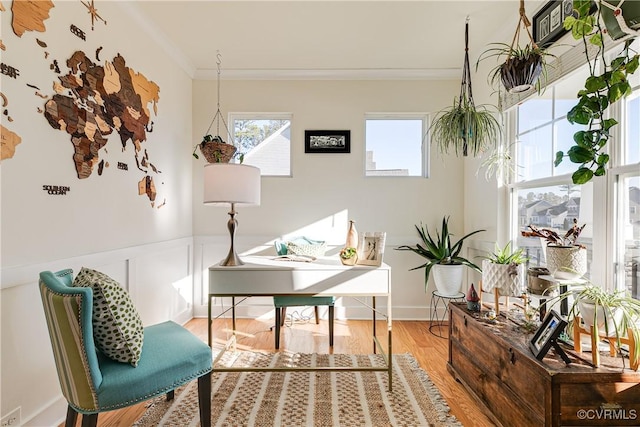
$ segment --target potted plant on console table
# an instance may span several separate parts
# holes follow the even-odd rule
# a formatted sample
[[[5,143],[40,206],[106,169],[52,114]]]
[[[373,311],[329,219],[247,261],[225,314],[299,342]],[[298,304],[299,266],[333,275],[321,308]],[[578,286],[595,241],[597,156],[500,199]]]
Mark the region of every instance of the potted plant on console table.
[[[395,250],[406,250],[411,251],[427,259],[425,263],[409,270],[425,268],[425,290],[427,289],[429,276],[433,268],[434,280],[438,292],[444,296],[454,296],[460,292],[462,281],[463,266],[466,266],[481,273],[482,271],[477,265],[460,255],[465,239],[484,230],[477,230],[467,234],[452,245],[448,225],[449,217],[443,217],[441,231],[436,231],[435,239],[423,224],[414,225],[422,241],[414,246],[401,245]]]
[[[554,278],[564,280],[573,280],[581,278],[587,271],[587,253],[586,249],[583,245],[577,244],[577,240],[585,226],[577,227],[577,219],[573,219],[574,223],[572,227],[562,236],[553,230],[545,228],[539,228],[533,225],[528,226],[529,230],[521,233],[523,237],[538,237],[547,241],[546,250],[546,259],[547,267]]]
[[[599,366],[600,362],[599,352],[595,350],[602,338],[608,340],[612,357],[616,348],[622,358],[621,344],[627,344],[631,369],[638,370],[640,355],[640,300],[635,299],[625,290],[609,292],[601,287],[588,282],[586,285],[574,288],[551,299],[546,304],[550,306],[564,300],[574,299],[568,314],[569,330],[573,332],[574,349],[581,352],[581,344],[580,337],[581,333],[590,335],[592,347],[592,360],[595,366]]]

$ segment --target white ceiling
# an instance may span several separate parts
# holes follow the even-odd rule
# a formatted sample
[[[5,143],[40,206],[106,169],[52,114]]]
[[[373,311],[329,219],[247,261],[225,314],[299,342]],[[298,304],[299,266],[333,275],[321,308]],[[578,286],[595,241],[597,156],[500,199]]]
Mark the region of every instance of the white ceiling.
[[[518,20],[519,0],[499,0],[329,1],[290,0],[286,1],[170,1],[142,0],[123,5],[182,65],[191,77],[198,79],[216,78],[217,74],[216,51],[221,53],[222,78],[439,78],[459,75],[464,56],[464,22],[469,18],[471,64],[490,42],[510,42]],[[527,14],[530,19],[544,1],[526,1]]]

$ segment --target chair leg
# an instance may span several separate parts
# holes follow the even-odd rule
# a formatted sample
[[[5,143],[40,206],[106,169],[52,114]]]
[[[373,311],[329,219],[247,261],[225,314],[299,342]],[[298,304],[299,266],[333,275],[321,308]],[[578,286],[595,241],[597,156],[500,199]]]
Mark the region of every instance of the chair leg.
[[[166,393],[166,401],[172,401],[174,399],[175,395],[175,390],[172,390]]]
[[[82,420],[81,426],[84,427],[97,427],[98,413],[93,413],[95,414],[87,414],[83,415]]]
[[[314,306],[315,321],[317,325],[318,323],[319,325],[319,310],[318,306]]]
[[[334,306],[329,306],[329,337],[330,347],[333,347],[334,343]]]
[[[286,312],[287,308],[285,307],[283,307],[280,309],[281,311],[280,326],[284,326],[286,316]]]
[[[281,316],[281,308],[276,307],[275,313],[276,317],[275,322],[275,349],[277,350],[279,349],[280,341]]]
[[[65,423],[65,427],[75,427],[77,419],[78,414],[69,404],[67,411],[67,415]]]
[[[198,395],[199,405],[200,423],[201,427],[211,427],[211,379],[212,373],[210,372],[198,378]]]

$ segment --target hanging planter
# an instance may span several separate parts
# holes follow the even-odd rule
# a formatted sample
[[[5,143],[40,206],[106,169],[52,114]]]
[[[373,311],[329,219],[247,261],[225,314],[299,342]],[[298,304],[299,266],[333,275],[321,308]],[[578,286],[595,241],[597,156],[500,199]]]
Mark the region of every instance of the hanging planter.
[[[429,130],[433,138],[438,144],[441,152],[445,154],[452,150],[457,155],[467,156],[470,151],[473,156],[483,153],[490,147],[495,147],[501,135],[502,129],[492,112],[484,105],[476,106],[473,99],[470,70],[469,65],[468,42],[469,27],[468,18],[465,27],[465,53],[460,93],[459,97],[455,99],[452,107],[438,112],[434,121]]]
[[[504,43],[492,43],[493,48],[488,49],[480,55],[477,64],[482,60],[491,57],[496,57],[500,60],[505,59],[502,63],[493,68],[489,75],[490,82],[495,87],[501,83],[508,93],[521,93],[534,88],[540,93],[546,82],[547,70],[547,60],[556,56],[539,47],[534,41],[529,28],[531,24],[525,13],[524,0],[520,0],[520,16],[511,45]],[[525,29],[529,40],[527,44],[523,46],[519,45],[521,27]]]
[[[221,56],[218,51],[217,56],[218,79],[217,82],[218,95],[217,110],[201,142],[195,146],[192,154],[194,158],[199,159],[195,151],[199,148],[201,152],[209,163],[229,163],[232,158],[237,154],[237,148],[233,145],[225,142],[220,135],[220,122],[222,122],[231,141],[232,138],[227,125],[222,115],[220,108],[220,74]],[[216,136],[212,136],[209,132],[215,121],[217,120],[217,132]],[[242,163],[244,155],[239,153],[239,162]]]

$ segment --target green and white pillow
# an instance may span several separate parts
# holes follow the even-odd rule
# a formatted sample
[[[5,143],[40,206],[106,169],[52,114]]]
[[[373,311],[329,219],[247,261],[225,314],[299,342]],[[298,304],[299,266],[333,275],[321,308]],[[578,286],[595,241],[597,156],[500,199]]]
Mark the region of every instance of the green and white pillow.
[[[143,342],[144,329],[141,319],[126,290],[121,287],[118,282],[101,272],[83,267],[74,280],[73,287],[91,287],[93,291],[93,333],[96,347],[108,357],[119,362],[129,363],[135,367],[140,359]]]

